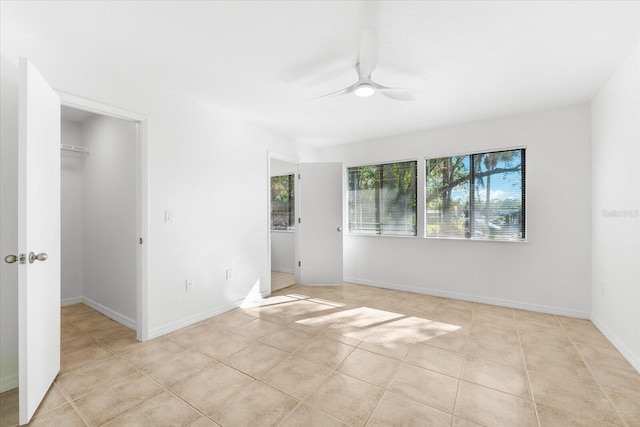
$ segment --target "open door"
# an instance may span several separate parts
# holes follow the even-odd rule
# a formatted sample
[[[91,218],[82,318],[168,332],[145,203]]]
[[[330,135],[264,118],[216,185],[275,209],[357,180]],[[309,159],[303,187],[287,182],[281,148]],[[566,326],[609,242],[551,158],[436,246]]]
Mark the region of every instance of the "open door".
[[[299,201],[299,223],[295,225],[299,231],[298,239],[299,245],[296,284],[342,285],[343,279],[343,212],[342,163],[299,163],[298,195]]]
[[[19,156],[18,205],[19,213],[18,267],[19,351],[19,421],[21,425],[29,422],[60,369],[60,202],[60,98],[28,60],[20,57],[19,106]]]

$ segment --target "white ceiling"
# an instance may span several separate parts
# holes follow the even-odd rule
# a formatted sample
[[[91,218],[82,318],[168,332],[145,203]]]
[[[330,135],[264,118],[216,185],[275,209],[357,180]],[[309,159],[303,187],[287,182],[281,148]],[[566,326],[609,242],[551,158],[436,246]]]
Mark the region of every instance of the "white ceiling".
[[[1,1],[2,25],[7,31],[16,31],[61,46],[114,73],[145,80],[151,84],[196,96],[222,107],[236,110],[295,139],[317,146],[340,144],[589,101],[614,70],[640,41],[640,3],[636,1],[456,1],[379,1],[295,1],[135,2],[129,1],[15,2]],[[393,101],[378,94],[366,99],[352,95],[308,101],[354,83],[360,39],[364,26],[375,28],[379,41],[379,64],[372,78],[383,85],[411,88],[419,91],[420,100],[410,102]]]

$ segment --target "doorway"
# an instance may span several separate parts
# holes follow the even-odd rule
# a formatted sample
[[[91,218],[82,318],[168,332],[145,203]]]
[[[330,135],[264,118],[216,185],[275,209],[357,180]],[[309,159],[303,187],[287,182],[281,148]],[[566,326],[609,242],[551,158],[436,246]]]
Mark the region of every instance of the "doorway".
[[[269,159],[269,228],[271,279],[271,288],[272,292],[291,286],[295,284],[295,261],[296,229],[295,198],[296,192],[295,177],[298,163],[270,152]]]
[[[148,252],[146,246],[147,226],[147,118],[142,115],[58,91],[62,106],[61,173],[62,234],[61,297],[63,306],[81,301],[114,320],[136,331],[137,340],[144,341],[149,337],[147,279]]]
[[[63,106],[61,110],[61,302],[63,306],[81,302],[133,330],[137,330],[136,261],[136,186],[136,162],[138,123]]]

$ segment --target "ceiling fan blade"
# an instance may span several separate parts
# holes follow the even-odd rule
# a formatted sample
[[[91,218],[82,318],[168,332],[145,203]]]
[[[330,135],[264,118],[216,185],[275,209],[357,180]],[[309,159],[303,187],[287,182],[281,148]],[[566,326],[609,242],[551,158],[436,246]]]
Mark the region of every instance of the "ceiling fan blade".
[[[359,78],[369,78],[377,66],[379,53],[377,36],[373,28],[366,27],[363,32],[360,46],[359,65]]]
[[[392,99],[402,101],[412,101],[418,99],[417,92],[409,89],[399,88],[377,87],[378,91],[385,96]]]
[[[356,85],[352,85],[352,86],[347,87],[338,91],[334,92],[314,98],[313,98],[307,101],[312,101],[319,100],[319,99],[331,97],[338,96],[350,93],[354,91]]]

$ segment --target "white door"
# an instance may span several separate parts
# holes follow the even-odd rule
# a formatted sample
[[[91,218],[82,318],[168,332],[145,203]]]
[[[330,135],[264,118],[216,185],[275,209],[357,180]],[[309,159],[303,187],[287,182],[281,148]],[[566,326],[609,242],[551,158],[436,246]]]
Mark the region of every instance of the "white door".
[[[298,261],[296,283],[301,284],[341,285],[343,281],[343,237],[342,228],[343,224],[342,193],[342,163],[300,163],[299,168],[298,191],[299,202],[297,215],[300,219],[300,223],[296,225],[299,231],[299,240]]]
[[[28,423],[60,369],[60,150],[60,99],[31,63],[20,57],[19,108],[19,179],[18,183],[19,235],[19,253],[27,255],[25,262],[18,265],[19,353],[19,424]]]

